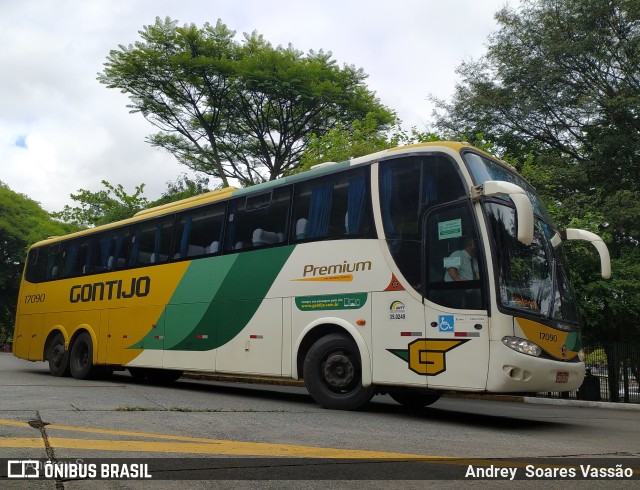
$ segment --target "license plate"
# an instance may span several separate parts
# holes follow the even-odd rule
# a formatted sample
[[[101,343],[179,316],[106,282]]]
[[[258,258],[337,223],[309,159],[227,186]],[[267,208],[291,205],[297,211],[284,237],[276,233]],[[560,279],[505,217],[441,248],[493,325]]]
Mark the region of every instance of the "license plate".
[[[556,383],[568,383],[569,375],[569,373],[567,372],[557,372],[556,375]]]

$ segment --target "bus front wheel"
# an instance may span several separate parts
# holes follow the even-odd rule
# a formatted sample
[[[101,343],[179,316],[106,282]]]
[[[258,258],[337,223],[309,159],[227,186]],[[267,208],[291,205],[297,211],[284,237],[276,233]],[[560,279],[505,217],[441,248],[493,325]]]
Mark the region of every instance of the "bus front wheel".
[[[310,348],[304,361],[303,374],[306,387],[313,398],[322,406],[329,409],[354,410],[361,407],[371,399],[375,393],[375,386],[370,386],[366,388],[362,386],[360,355],[356,344],[352,339],[341,334],[331,334],[317,340]]]
[[[69,376],[70,372],[69,359],[69,351],[65,349],[65,343],[63,334],[58,331],[50,340],[47,346],[46,353],[46,359],[48,360],[50,372],[53,376],[60,377]]]
[[[90,379],[94,374],[95,370],[93,364],[93,349],[91,337],[87,332],[83,332],[75,340],[71,349],[70,358],[70,367],[71,375],[77,379]]]

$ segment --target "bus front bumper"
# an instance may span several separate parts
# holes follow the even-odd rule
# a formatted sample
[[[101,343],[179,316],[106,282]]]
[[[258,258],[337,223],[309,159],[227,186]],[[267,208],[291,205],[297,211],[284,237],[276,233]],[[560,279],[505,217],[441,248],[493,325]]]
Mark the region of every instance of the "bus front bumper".
[[[536,357],[518,352],[506,346],[500,341],[490,341],[490,355],[489,370],[487,382],[487,391],[494,393],[515,393],[554,392],[575,391],[581,386],[585,373],[585,366],[583,362],[569,362]]]

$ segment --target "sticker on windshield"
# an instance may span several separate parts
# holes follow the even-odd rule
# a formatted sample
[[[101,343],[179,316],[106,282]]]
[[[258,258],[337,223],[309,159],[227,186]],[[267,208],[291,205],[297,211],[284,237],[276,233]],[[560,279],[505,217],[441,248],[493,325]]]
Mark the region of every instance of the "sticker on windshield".
[[[462,236],[462,230],[461,219],[455,219],[438,223],[438,236],[439,240],[460,237]]]
[[[452,267],[457,269],[461,267],[461,257],[457,256],[455,257],[450,257],[444,258],[444,268],[447,269],[452,268]]]

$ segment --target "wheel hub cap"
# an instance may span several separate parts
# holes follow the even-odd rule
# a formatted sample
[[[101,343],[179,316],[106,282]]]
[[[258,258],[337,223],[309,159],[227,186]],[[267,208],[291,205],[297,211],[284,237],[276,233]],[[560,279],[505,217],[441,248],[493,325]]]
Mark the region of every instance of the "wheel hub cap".
[[[323,369],[324,377],[328,385],[338,389],[347,387],[354,381],[355,372],[353,364],[347,356],[343,354],[335,354],[328,358],[324,364]]]

